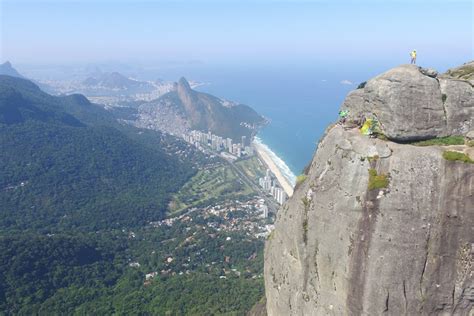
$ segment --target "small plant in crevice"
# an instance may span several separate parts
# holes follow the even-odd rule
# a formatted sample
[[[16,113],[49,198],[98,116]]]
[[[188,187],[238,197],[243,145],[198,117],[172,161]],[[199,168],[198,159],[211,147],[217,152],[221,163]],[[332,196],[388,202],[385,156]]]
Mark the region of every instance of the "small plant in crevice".
[[[368,156],[367,158],[369,162],[369,163],[374,161],[374,162],[378,160],[380,157],[377,155],[373,155],[375,156]]]
[[[463,153],[454,151],[444,151],[443,154],[443,158],[450,161],[459,161],[465,163],[474,163],[474,160],[473,160],[467,155]]]
[[[300,185],[304,183],[304,182],[307,178],[307,175],[306,174],[302,174],[298,176],[297,175],[295,189],[300,186]]]
[[[302,228],[303,226],[303,240],[306,245],[307,243],[308,226],[308,220],[306,217],[303,221]]]
[[[387,188],[389,184],[389,175],[387,174],[378,174],[376,170],[372,168],[368,170],[369,172],[369,179],[368,188],[369,190]]]
[[[301,199],[304,207],[304,213],[303,215],[304,217],[302,225],[303,231],[303,240],[305,244],[307,243],[308,225],[308,214],[311,202],[311,200],[306,196]]]
[[[376,138],[384,141],[389,141],[389,139],[384,133],[380,132],[375,132],[377,133],[374,133]]]

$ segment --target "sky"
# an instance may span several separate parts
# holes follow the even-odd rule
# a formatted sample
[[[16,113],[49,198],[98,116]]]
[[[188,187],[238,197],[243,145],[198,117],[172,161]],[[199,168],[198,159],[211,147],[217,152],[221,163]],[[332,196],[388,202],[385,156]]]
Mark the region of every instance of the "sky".
[[[50,1],[0,0],[0,63],[9,60],[15,63],[68,63],[116,61],[125,62],[201,63],[227,64],[264,63],[311,63],[328,64],[370,62],[377,63],[407,61],[410,50],[417,49],[420,58],[427,62],[457,64],[473,59],[473,1],[406,0],[316,1],[227,0],[215,1],[194,0],[156,1],[126,1],[122,0],[82,1]]]

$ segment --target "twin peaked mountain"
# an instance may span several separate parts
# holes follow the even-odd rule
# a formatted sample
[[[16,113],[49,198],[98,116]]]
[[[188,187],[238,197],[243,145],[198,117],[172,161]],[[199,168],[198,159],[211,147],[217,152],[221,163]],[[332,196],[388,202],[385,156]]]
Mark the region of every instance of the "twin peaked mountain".
[[[180,135],[190,129],[205,131],[209,131],[220,136],[232,138],[237,141],[242,136],[247,136],[247,138],[255,133],[258,128],[265,123],[265,119],[248,106],[217,98],[211,95],[193,90],[185,78],[181,78],[175,86],[174,90],[153,101],[142,104],[138,109],[139,113],[135,123],[137,126],[161,130],[173,134]]]
[[[77,229],[94,231],[101,228],[140,226],[163,218],[171,195],[179,189],[194,173],[188,159],[178,155],[184,145],[168,153],[168,148],[175,146],[175,139],[154,131],[139,131],[134,127],[117,122],[110,112],[95,104],[90,103],[83,95],[53,96],[41,91],[37,85],[27,80],[5,75],[0,75],[0,195],[0,229],[24,230],[37,229],[52,231]]]
[[[139,104],[137,108],[132,110],[137,114],[133,117],[127,117],[126,122],[141,128],[152,129],[179,136],[191,130],[209,131],[219,136],[231,138],[235,141],[240,141],[243,135],[248,139],[257,132],[258,128],[266,124],[266,120],[251,108],[245,105],[218,98],[209,94],[193,90],[186,78],[182,78],[176,83],[158,87],[162,90],[157,98],[150,101],[137,101],[133,107]],[[71,92],[84,94],[89,97],[127,95],[131,97],[137,94],[143,94],[152,93],[157,87],[157,83],[134,80],[116,72],[110,73],[98,73],[78,83],[78,89]],[[0,65],[0,75],[6,75],[21,78],[25,78],[14,69],[9,61]],[[40,83],[35,83],[41,87],[44,86]],[[49,91],[51,87],[43,87]],[[125,103],[125,107],[130,106]]]

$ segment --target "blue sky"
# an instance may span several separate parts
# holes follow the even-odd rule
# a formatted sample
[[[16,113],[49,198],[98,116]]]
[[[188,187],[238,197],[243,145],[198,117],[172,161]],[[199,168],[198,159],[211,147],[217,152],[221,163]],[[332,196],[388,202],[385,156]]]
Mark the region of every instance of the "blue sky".
[[[424,62],[459,64],[473,58],[473,6],[471,1],[438,1],[434,0],[388,1],[214,1],[107,1],[42,1],[0,0],[1,37],[0,48],[0,62],[7,60],[22,63],[60,63],[117,61],[126,62],[161,62],[244,63],[325,63],[370,62],[383,63],[388,61],[401,63],[407,61],[409,50],[416,48]]]

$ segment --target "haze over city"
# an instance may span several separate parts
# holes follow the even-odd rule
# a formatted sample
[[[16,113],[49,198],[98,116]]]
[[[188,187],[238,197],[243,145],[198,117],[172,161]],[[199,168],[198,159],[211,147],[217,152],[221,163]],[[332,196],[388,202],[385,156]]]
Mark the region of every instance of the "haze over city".
[[[249,316],[400,315],[473,315],[474,307],[474,77],[474,2],[463,0],[0,0],[0,315],[245,315]]]

